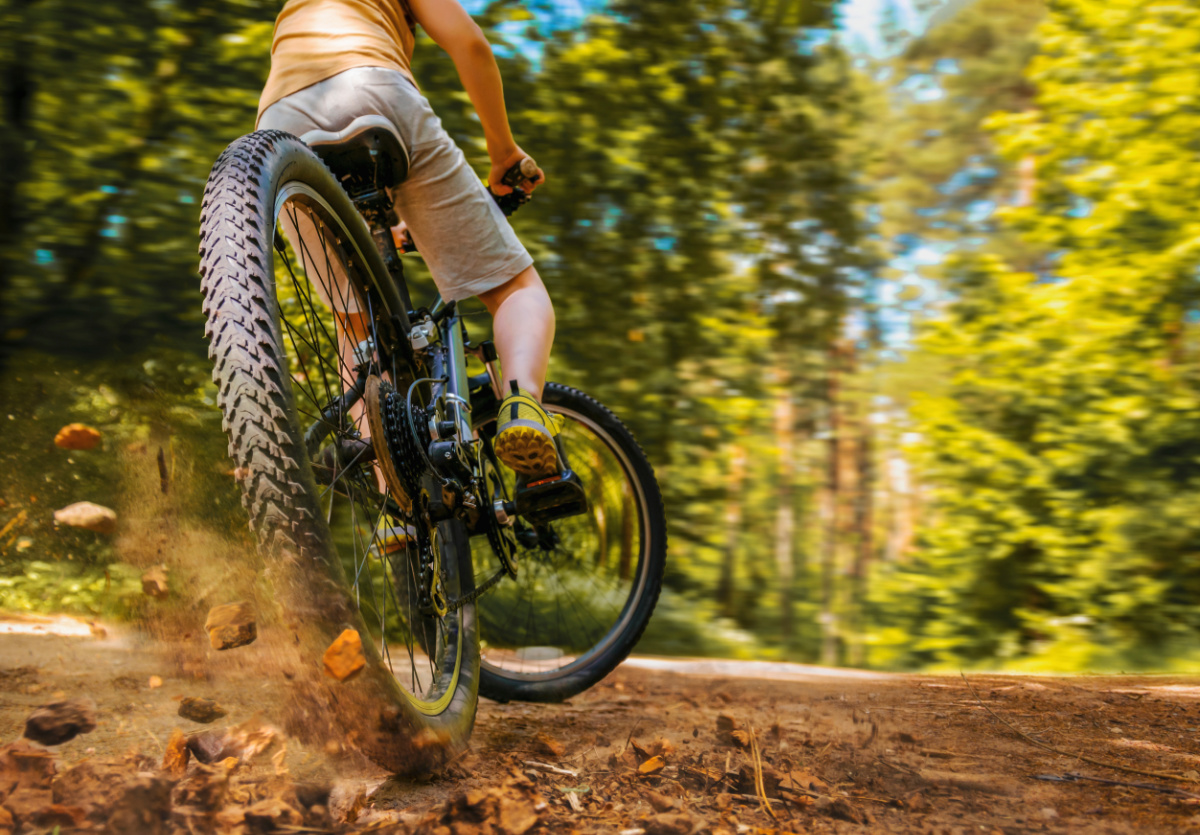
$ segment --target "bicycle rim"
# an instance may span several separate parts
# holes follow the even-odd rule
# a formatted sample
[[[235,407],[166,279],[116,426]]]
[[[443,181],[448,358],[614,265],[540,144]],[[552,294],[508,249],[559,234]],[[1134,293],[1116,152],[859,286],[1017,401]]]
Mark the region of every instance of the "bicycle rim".
[[[326,201],[306,183],[295,180],[281,185],[275,204],[276,245],[275,274],[282,336],[292,380],[293,400],[302,427],[311,433],[317,426],[326,437],[308,450],[320,493],[319,504],[339,555],[352,597],[385,664],[398,681],[407,700],[424,715],[438,715],[449,705],[460,682],[465,637],[461,612],[438,614],[420,611],[421,562],[438,557],[437,581],[448,598],[460,594],[454,556],[442,557],[444,532],[417,512],[406,513],[371,461],[381,448],[368,435],[360,404],[347,411],[337,401],[356,376],[346,359],[365,337],[378,346],[377,299],[359,270],[364,261],[353,249],[352,237]],[[367,349],[371,373],[407,391],[411,373],[394,358],[384,359]]]
[[[519,519],[515,525],[517,540],[526,542],[518,550],[518,577],[501,583],[477,602],[484,670],[502,678],[529,682],[548,681],[568,676],[585,667],[620,642],[649,583],[648,498],[625,451],[605,428],[578,410],[546,401],[546,410],[564,418],[560,436],[571,466],[582,480],[589,504],[587,513],[550,522],[551,537],[534,545],[532,530]],[[491,548],[483,537],[472,541],[477,584],[489,570]],[[500,469],[509,498],[515,487],[513,473]]]

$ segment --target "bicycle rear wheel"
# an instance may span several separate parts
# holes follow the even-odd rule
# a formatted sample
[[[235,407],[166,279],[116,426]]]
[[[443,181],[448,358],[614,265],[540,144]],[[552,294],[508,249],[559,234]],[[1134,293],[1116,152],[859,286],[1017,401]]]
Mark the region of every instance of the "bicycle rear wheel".
[[[385,478],[375,462],[392,460],[390,438],[362,437],[370,421],[343,396],[362,381],[370,381],[377,398],[381,384],[422,393],[398,343],[396,319],[405,317],[366,226],[327,168],[295,136],[264,130],[235,141],[216,162],[206,188],[201,218],[201,267],[210,350],[229,447],[266,568],[277,616],[296,631],[300,662],[320,670],[324,650],[347,628],[360,634],[367,668],[341,683],[327,677],[309,693],[334,731],[392,772],[432,770],[466,745],[474,722],[478,679],[478,642],[473,605],[453,609],[429,604],[431,599],[454,600],[471,590],[470,546],[459,521],[432,522],[414,469],[407,485],[396,486],[394,466]]]
[[[519,572],[481,597],[477,603],[482,649],[480,694],[499,701],[559,702],[587,689],[612,671],[632,651],[651,617],[661,589],[666,557],[666,522],[661,496],[652,468],[632,434],[611,411],[581,391],[556,383],[547,383],[543,395],[544,408],[563,419],[559,440],[587,495],[588,512],[557,520],[536,528],[519,519],[505,533],[515,545]],[[472,540],[477,583],[495,571],[493,548],[485,537]],[[485,454],[489,454],[495,426],[493,417],[478,428]],[[506,497],[512,498],[516,479],[507,468],[496,467]]]

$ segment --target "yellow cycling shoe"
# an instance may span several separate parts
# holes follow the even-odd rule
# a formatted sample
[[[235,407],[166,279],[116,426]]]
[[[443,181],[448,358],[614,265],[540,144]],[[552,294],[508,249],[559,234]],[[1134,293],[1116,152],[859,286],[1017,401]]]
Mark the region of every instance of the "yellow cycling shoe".
[[[515,472],[532,477],[542,477],[558,473],[561,468],[555,441],[558,431],[556,418],[548,414],[537,400],[527,390],[521,390],[515,381],[511,382],[512,391],[502,402],[499,410],[494,447],[497,457]]]

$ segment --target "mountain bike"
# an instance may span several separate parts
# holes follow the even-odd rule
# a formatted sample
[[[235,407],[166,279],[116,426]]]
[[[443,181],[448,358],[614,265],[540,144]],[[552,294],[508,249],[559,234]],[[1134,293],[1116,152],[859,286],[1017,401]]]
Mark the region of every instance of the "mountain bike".
[[[401,138],[379,117],[366,116],[336,134],[317,131],[300,138],[278,131],[258,131],[231,143],[214,164],[201,204],[200,255],[207,337],[231,456],[263,561],[260,601],[267,620],[292,633],[296,663],[321,668],[321,651],[352,629],[362,642],[365,667],[351,679],[328,675],[293,699],[305,727],[326,726],[392,772],[436,769],[467,744],[480,694],[496,700],[562,701],[597,683],[627,656],[644,631],[659,596],[666,557],[665,513],[653,469],[629,429],[606,407],[576,388],[551,382],[544,387],[544,406],[563,420],[559,438],[560,474],[531,481],[502,467],[492,448],[500,391],[494,346],[471,341],[460,305],[438,300],[414,307],[391,229],[397,222],[387,190],[403,181],[410,163]],[[496,201],[509,215],[530,197],[520,188]],[[505,181],[522,179],[517,166]]]

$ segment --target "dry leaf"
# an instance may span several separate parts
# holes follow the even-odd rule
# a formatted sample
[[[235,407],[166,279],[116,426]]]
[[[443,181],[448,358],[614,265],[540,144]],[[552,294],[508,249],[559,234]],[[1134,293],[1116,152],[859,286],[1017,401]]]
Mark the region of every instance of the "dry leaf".
[[[665,767],[666,763],[662,756],[653,756],[641,764],[638,768],[638,772],[643,775],[651,775],[660,771]]]
[[[172,777],[179,778],[185,776],[190,756],[190,752],[187,746],[187,737],[180,729],[176,728],[172,732],[166,747],[162,763],[162,770]]]
[[[675,752],[675,745],[668,739],[664,737],[659,737],[653,742],[649,748],[650,754],[657,754],[666,758]]]
[[[736,729],[738,724],[735,718],[728,714],[720,714],[717,718],[717,731],[721,733],[728,733]]]
[[[90,450],[98,444],[101,438],[101,433],[92,427],[79,423],[73,423],[60,428],[53,441],[58,448],[69,450]]]
[[[148,687],[151,689],[156,689],[162,686],[163,682],[162,678],[156,675],[151,675],[148,680]]]
[[[750,744],[750,736],[749,732],[742,730],[735,730],[730,733],[731,739],[740,747],[745,748],[749,748]]]
[[[829,787],[827,783],[818,777],[810,773],[803,771],[791,771],[784,780],[779,784],[785,789],[791,787],[807,791],[823,792],[828,790]]]
[[[561,757],[565,752],[565,747],[558,741],[548,734],[540,731],[535,738],[535,746],[540,753],[556,758]]]

